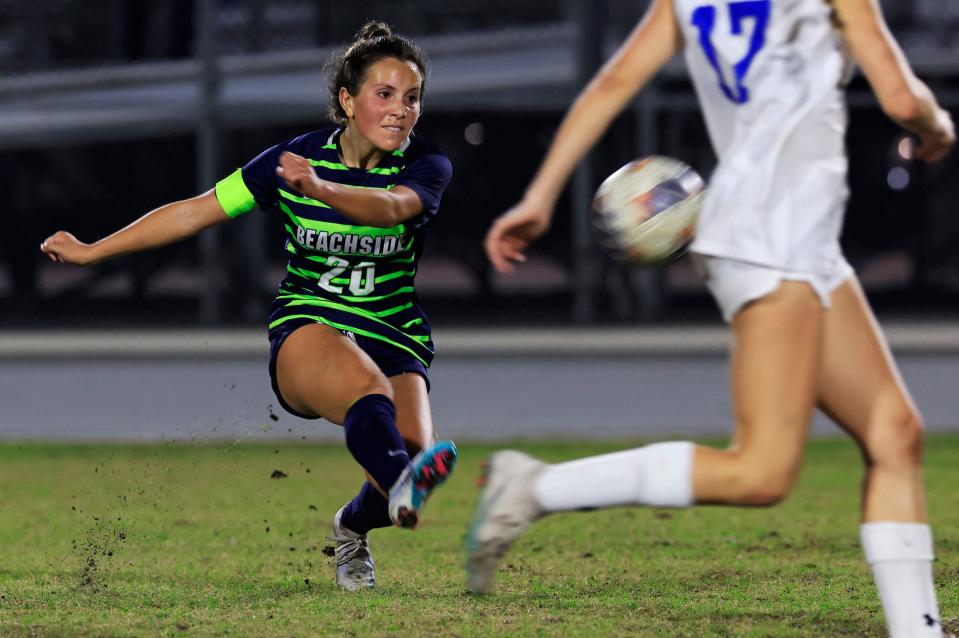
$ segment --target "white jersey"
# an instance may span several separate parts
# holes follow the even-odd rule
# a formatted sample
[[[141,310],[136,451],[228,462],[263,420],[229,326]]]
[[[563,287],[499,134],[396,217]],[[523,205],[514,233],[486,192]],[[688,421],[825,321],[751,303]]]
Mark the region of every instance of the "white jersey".
[[[685,37],[685,57],[719,162],[707,190],[691,251],[765,265],[789,271],[830,272],[841,259],[839,238],[848,193],[844,141],[847,117],[842,86],[846,63],[825,0],[675,0],[676,16]]]

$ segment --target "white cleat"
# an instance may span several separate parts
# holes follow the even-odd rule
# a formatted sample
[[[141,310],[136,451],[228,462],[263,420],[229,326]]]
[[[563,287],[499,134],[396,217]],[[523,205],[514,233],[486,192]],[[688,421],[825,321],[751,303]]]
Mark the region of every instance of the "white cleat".
[[[521,452],[506,450],[494,454],[489,460],[486,487],[479,502],[467,540],[467,569],[468,587],[474,594],[483,595],[489,591],[498,564],[511,545],[532,523],[545,514],[535,499],[534,488],[536,479],[547,465]]]
[[[369,548],[367,534],[358,534],[341,525],[341,518],[344,507],[336,513],[333,522],[333,536],[326,539],[336,542],[334,553],[336,566],[336,583],[340,588],[353,592],[363,589],[374,589],[374,563]]]

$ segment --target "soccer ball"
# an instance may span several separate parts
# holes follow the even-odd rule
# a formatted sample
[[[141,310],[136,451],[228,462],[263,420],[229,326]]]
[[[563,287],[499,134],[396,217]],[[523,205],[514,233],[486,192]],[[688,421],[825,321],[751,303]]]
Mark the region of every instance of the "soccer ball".
[[[692,239],[705,187],[702,178],[687,164],[672,158],[661,156],[650,156],[635,160],[618,169],[601,184],[593,198],[592,226],[599,244],[616,260],[624,263],[650,265],[668,263],[681,256]]]

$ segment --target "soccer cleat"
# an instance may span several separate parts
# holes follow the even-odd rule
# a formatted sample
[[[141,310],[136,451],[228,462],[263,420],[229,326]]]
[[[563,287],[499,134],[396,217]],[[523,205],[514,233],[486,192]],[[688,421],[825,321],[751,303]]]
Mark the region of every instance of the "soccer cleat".
[[[406,528],[414,528],[418,525],[420,511],[434,489],[448,478],[452,471],[457,457],[457,450],[452,441],[441,441],[422,451],[413,458],[410,464],[401,474],[389,491],[389,515],[395,525]]]
[[[511,545],[532,523],[544,514],[534,495],[535,480],[547,465],[521,452],[507,450],[493,454],[488,465],[485,489],[481,496],[467,539],[467,569],[468,587],[474,594],[485,595],[490,587],[498,564]]]
[[[341,518],[344,507],[336,513],[333,522],[333,536],[325,538],[336,542],[334,553],[336,568],[336,583],[340,588],[353,592],[366,588],[371,590],[374,586],[374,563],[369,548],[367,534],[358,534],[341,525]]]

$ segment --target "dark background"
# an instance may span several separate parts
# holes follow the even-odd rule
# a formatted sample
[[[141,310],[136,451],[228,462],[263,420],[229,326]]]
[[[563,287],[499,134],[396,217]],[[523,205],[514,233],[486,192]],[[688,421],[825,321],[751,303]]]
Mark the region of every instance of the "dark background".
[[[163,88],[164,73],[178,73],[198,58],[198,2],[188,0],[87,2],[64,0],[37,3],[0,0],[0,106],[37,117],[37,134],[0,141],[0,183],[5,231],[0,236],[0,324],[8,327],[187,326],[199,323],[261,325],[285,262],[279,216],[257,211],[218,230],[215,248],[202,248],[200,239],[84,269],[49,263],[37,250],[42,238],[62,227],[88,242],[103,236],[162,204],[193,195],[213,185],[200,183],[202,134],[162,118],[135,126],[43,130],[49,114],[86,94],[66,92],[72,82],[85,91],[106,90],[143,71],[137,85],[152,89],[141,105],[148,105]],[[580,81],[558,86],[498,88],[495,101],[479,82],[464,90],[438,89],[435,102],[428,87],[418,133],[441,145],[454,163],[454,176],[432,231],[417,281],[425,306],[436,324],[529,324],[715,321],[717,312],[687,260],[656,270],[622,268],[592,248],[587,254],[575,251],[572,197],[562,200],[554,229],[536,247],[529,266],[511,281],[492,275],[481,251],[482,236],[492,219],[519,199]],[[897,150],[902,134],[879,110],[860,76],[850,86],[851,117],[848,138],[852,190],[842,242],[881,316],[959,318],[959,210],[959,153],[930,168],[902,158]],[[606,56],[632,26],[644,3],[556,1],[364,2],[364,17],[336,2],[223,0],[210,3],[215,58],[250,69],[285,55],[319,74],[328,48],[345,43],[366,17],[377,17],[423,42],[438,64],[445,51],[475,40],[477,51],[496,49],[498,40],[529,32],[530,47],[557,45],[550,29],[582,29],[578,45]],[[883,2],[890,25],[918,70],[956,116],[959,84],[959,11],[953,2]],[[715,161],[680,65],[656,81],[656,92],[675,101],[653,109],[638,105],[659,134],[647,149],[681,158],[708,176]],[[301,111],[280,117],[263,107],[247,109],[242,123],[224,118],[215,131],[217,180],[267,147],[292,136],[327,125],[322,98],[312,113]],[[616,122],[593,155],[591,186],[641,152],[639,119],[627,113]],[[575,268],[588,267],[588,317],[575,313]],[[212,315],[200,308],[211,281],[217,292]],[[270,91],[261,74],[244,80],[249,91]],[[897,184],[891,170],[904,169],[908,184]],[[125,96],[124,107],[134,111],[138,100]]]

